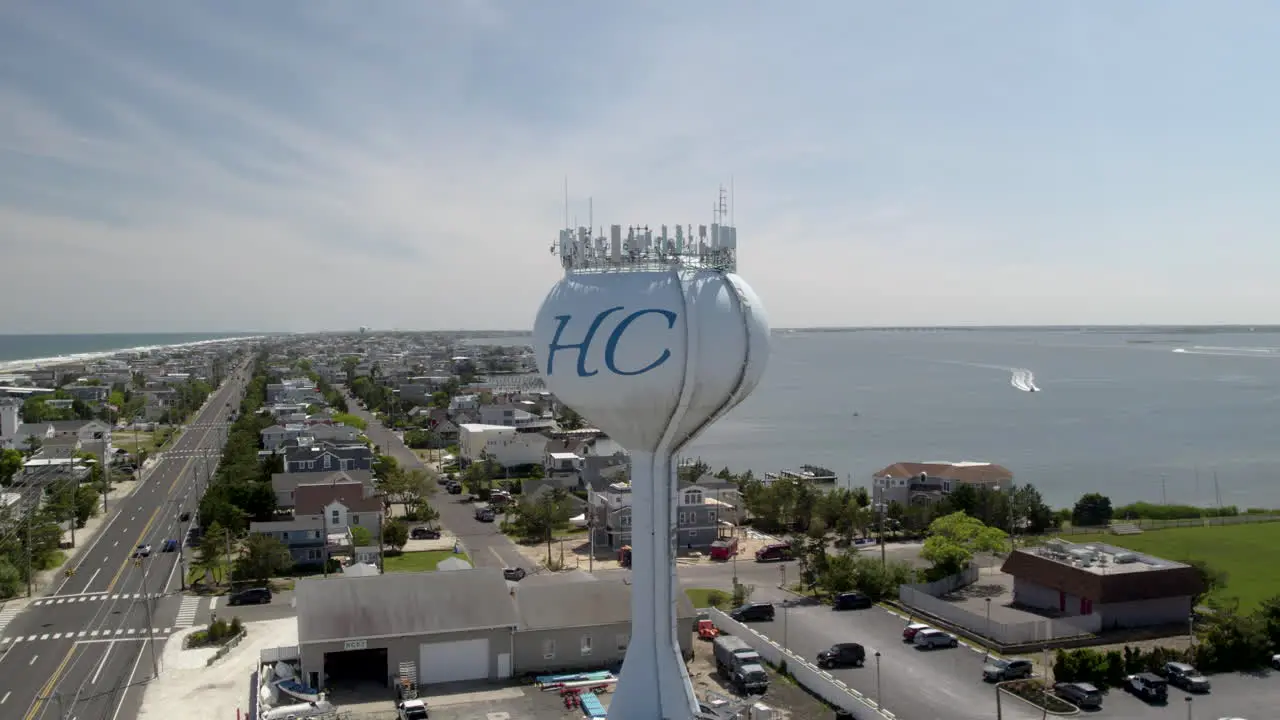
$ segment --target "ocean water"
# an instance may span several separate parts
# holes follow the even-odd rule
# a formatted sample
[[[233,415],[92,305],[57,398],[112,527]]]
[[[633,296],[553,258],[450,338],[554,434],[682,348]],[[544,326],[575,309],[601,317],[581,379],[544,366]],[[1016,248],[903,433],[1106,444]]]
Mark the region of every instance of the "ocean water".
[[[1052,506],[1070,506],[1084,492],[1102,491],[1118,503],[1139,501],[1216,505],[1219,492],[1224,505],[1280,508],[1280,332],[1199,332],[1015,330],[929,331],[859,331],[774,331],[770,363],[760,386],[745,402],[707,430],[683,453],[713,465],[758,474],[808,463],[834,469],[843,484],[868,485],[874,471],[900,461],[988,461],[1008,466],[1019,483],[1033,483]],[[529,343],[527,338],[492,338],[494,344]]]
[[[95,353],[141,347],[172,345],[218,339],[253,335],[258,333],[245,332],[241,333],[144,333],[122,334],[72,334],[0,335],[0,363],[22,360],[52,358],[85,353]]]
[[[761,385],[745,402],[705,432],[684,454],[720,467],[761,472],[809,463],[831,468],[846,482],[867,485],[873,472],[898,461],[973,460],[999,463],[1011,469],[1018,483],[1033,483],[1053,506],[1068,506],[1084,492],[1100,491],[1117,501],[1216,504],[1215,475],[1223,504],[1280,508],[1280,333],[1194,333],[997,331],[774,332],[772,358]]]

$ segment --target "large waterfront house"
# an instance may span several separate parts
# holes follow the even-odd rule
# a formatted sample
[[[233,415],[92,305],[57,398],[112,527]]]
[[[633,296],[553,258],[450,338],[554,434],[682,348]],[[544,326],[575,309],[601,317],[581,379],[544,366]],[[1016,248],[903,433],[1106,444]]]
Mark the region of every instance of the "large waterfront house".
[[[903,505],[936,503],[958,486],[964,484],[993,489],[1007,489],[1013,486],[1013,473],[1002,465],[986,462],[899,462],[882,469],[873,474],[872,493],[873,503],[898,503]]]

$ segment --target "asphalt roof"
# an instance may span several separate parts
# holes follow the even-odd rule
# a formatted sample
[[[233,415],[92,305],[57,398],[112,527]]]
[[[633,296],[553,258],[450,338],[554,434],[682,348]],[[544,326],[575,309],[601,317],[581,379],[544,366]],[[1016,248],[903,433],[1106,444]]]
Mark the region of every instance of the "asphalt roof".
[[[295,586],[299,639],[302,644],[332,640],[440,633],[475,629],[517,626],[517,617],[507,584],[499,570],[492,567],[450,572],[397,573],[368,577],[307,578],[299,580]]]
[[[515,594],[520,630],[532,630],[592,626],[627,623],[631,622],[631,585],[615,580],[597,580],[593,582],[575,581],[555,583],[520,585]],[[677,617],[690,619],[695,613],[691,602],[685,593],[679,592],[678,597]]]

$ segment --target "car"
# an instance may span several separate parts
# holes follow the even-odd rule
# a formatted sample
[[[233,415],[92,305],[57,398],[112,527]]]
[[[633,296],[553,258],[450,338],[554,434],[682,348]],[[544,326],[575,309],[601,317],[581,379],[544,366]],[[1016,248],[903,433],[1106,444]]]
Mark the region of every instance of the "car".
[[[791,547],[788,543],[775,543],[764,547],[756,551],[754,555],[756,562],[781,562],[793,559]]]
[[[958,639],[954,636],[941,630],[929,628],[917,632],[914,636],[912,642],[919,649],[933,649],[941,647],[954,648],[958,646]]]
[[[1032,662],[1025,660],[1010,660],[993,658],[983,667],[983,680],[991,682],[999,682],[1016,679],[1032,677],[1033,669]]]
[[[241,590],[232,594],[228,600],[228,605],[261,604],[269,604],[272,598],[272,594],[269,588],[263,587],[256,587]]]
[[[1173,685],[1194,693],[1206,693],[1210,691],[1211,687],[1210,681],[1192,666],[1186,663],[1174,662],[1167,662],[1164,667],[1163,676]]]
[[[183,511],[179,516],[179,522],[186,522],[190,521],[191,517],[191,511]]]
[[[836,595],[833,601],[833,610],[843,610],[868,609],[872,607],[874,603],[870,597],[858,592],[844,592]]]
[[[826,650],[820,651],[817,656],[817,667],[827,669],[838,667],[862,667],[865,662],[866,654],[865,649],[861,644],[850,642],[848,643],[839,643]]]
[[[168,539],[164,541],[162,548],[162,552],[168,553],[169,552],[173,552],[177,550],[179,546],[177,539]]]
[[[930,629],[930,626],[920,623],[911,623],[905,627],[902,634],[904,642],[909,642],[913,641],[916,634],[920,631]]]
[[[772,603],[748,603],[733,610],[730,614],[731,619],[740,622],[763,621],[773,621],[775,617],[775,609]]]
[[[426,702],[421,699],[410,699],[402,701],[397,704],[397,720],[427,720],[429,716]]]
[[[146,558],[150,556],[152,552],[152,547],[148,544],[141,544],[136,547],[132,557],[137,558]]]
[[[509,581],[518,582],[526,577],[527,573],[523,568],[517,567],[508,567],[503,569],[504,578]]]
[[[1129,692],[1151,703],[1162,703],[1167,701],[1167,681],[1159,676],[1152,673],[1139,673],[1124,677],[1124,688]]]
[[[411,530],[410,535],[411,539],[419,540],[436,539],[440,538],[441,534],[438,530],[430,529],[423,527],[416,527]]]
[[[1280,654],[1274,654],[1271,658],[1271,663],[1272,667],[1276,669],[1280,669]]]
[[[1098,688],[1089,683],[1079,682],[1058,682],[1053,687],[1054,693],[1063,699],[1068,701],[1083,709],[1101,709],[1102,699],[1101,693]]]

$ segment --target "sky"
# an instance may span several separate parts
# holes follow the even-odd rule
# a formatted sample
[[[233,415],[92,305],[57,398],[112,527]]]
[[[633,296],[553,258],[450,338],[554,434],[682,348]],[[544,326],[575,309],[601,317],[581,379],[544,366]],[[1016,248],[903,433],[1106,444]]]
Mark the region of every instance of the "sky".
[[[1268,323],[1280,307],[1279,244],[1280,102],[1273,75],[1280,56],[1280,5],[1264,2],[1027,3],[1023,2],[687,2],[222,0],[15,2],[0,3],[0,284],[9,298],[0,333],[382,329],[525,329],[562,271],[549,249],[564,221],[566,177],[571,217],[601,225],[709,224],[720,186],[732,185],[740,248],[739,272],[762,298],[774,327],[999,324]]]

